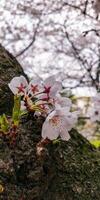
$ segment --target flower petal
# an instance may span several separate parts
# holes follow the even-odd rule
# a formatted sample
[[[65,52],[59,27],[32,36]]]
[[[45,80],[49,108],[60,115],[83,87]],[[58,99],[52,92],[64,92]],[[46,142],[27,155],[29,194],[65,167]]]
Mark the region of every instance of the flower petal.
[[[24,111],[26,110],[25,102],[23,101],[21,101],[21,110]]]
[[[54,74],[53,76],[50,76],[44,80],[43,85],[47,87],[52,87],[56,81],[55,78]]]
[[[53,97],[51,98],[56,97],[54,96],[58,93],[56,92],[60,92],[62,88],[62,86],[61,82],[56,81],[51,88],[50,93],[50,97]]]
[[[47,138],[51,140],[57,139],[58,135],[59,137],[59,132],[58,127],[54,126],[51,126],[53,125],[46,120],[43,125],[42,128],[42,136],[44,139]]]
[[[61,107],[67,107],[68,105],[69,109],[72,105],[72,103],[70,99],[66,97],[63,97],[58,93],[55,98],[56,103],[59,104],[60,104]]]
[[[67,116],[70,110],[70,107],[62,107],[58,104],[55,104],[55,110],[57,115],[63,116]]]
[[[40,78],[36,78],[36,77],[30,81],[28,88],[28,93],[32,95],[33,95],[40,92],[40,89],[42,92],[43,88],[41,85],[41,79]]]
[[[28,83],[24,76],[20,76],[18,77],[14,77],[8,85],[11,90],[13,93],[13,94],[17,95],[15,94],[19,95],[17,94],[23,95],[28,85]],[[24,90],[19,93],[18,94],[19,90],[19,89],[21,86],[22,83],[23,89]]]
[[[64,128],[60,134],[61,139],[67,141],[70,139],[70,136],[67,130]]]

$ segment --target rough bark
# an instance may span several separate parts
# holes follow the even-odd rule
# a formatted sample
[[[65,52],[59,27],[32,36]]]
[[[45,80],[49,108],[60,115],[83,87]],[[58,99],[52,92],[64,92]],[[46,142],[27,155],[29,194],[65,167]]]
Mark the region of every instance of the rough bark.
[[[100,200],[100,152],[93,147],[89,142],[74,129],[70,132],[71,138],[67,143],[62,141],[55,143],[50,143],[46,145],[41,153],[41,155],[37,155],[37,145],[41,138],[41,129],[43,122],[43,118],[34,119],[32,115],[24,116],[21,122],[18,131],[16,140],[16,144],[13,146],[9,145],[8,141],[3,138],[5,137],[0,136],[0,184],[4,187],[4,191],[0,193],[0,200],[95,200],[93,199]]]

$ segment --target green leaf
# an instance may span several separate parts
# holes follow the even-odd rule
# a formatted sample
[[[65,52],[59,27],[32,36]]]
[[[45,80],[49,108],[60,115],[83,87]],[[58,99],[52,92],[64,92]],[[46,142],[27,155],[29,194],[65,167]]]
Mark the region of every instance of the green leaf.
[[[5,114],[4,113],[1,117],[0,115],[0,127],[1,131],[5,133],[8,132],[9,128],[9,123]]]
[[[21,105],[21,97],[16,95],[15,97],[14,95],[14,104],[12,116],[12,120],[14,124],[14,125],[18,126],[19,122],[20,113],[21,113],[20,109]]]

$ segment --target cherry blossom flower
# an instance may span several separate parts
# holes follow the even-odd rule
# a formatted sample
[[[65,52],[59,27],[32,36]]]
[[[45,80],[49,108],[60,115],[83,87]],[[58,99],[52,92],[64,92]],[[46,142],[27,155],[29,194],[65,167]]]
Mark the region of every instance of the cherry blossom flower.
[[[42,79],[38,77],[34,77],[34,79],[33,79],[29,82],[28,89],[28,94],[31,94],[32,96],[36,95],[35,96],[42,92],[42,88],[41,85],[42,83]]]
[[[31,111],[39,110],[39,111],[43,109],[40,107],[41,106],[34,103],[36,102],[32,102],[31,98],[29,96],[30,92],[30,88],[32,85],[32,93],[33,91],[33,86],[34,88],[34,94],[36,89],[36,91],[37,91],[35,83],[36,83],[36,80],[34,80],[34,87],[33,85],[33,81],[30,82],[28,86],[28,83],[24,76],[20,76],[18,77],[14,77],[8,85],[9,85],[9,87],[14,94],[15,95],[21,95],[23,97],[21,101],[21,110],[24,111],[26,110]]]
[[[91,104],[88,110],[87,116],[91,118],[89,119],[93,122],[99,121],[98,122],[100,121],[100,93],[99,92],[95,95],[97,96],[91,97],[91,101],[90,102]]]
[[[61,91],[62,87],[62,85],[60,81],[56,81],[55,78],[55,76],[50,76],[49,78],[45,79],[43,83],[42,84],[43,94],[41,95],[41,99],[45,101],[45,100],[49,100],[51,98],[55,97],[56,94],[60,91]]]
[[[44,139],[47,138],[51,140],[57,139],[60,136],[62,140],[66,140],[66,141],[70,139],[69,131],[70,131],[77,121],[77,114],[79,113],[75,112],[72,112],[71,114],[70,109],[69,107],[63,107],[63,108],[57,105],[57,106],[54,111],[51,112],[46,119],[43,125],[42,130],[42,136]]]
[[[22,95],[20,96],[25,95],[26,91],[27,91],[28,83],[25,77],[24,76],[20,76],[18,77],[14,77],[8,85],[11,90],[12,91],[14,95]]]
[[[100,106],[100,93],[97,93],[96,96],[92,97],[91,98],[91,102],[94,106],[97,105],[95,106]]]

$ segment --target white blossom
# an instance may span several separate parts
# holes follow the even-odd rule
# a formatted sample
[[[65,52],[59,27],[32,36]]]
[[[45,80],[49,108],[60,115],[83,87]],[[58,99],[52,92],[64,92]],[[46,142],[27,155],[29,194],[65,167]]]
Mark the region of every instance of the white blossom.
[[[22,95],[20,96],[25,95],[26,91],[27,91],[28,83],[25,77],[24,76],[20,76],[18,77],[14,77],[8,85],[11,90],[12,91],[14,95]]]
[[[97,93],[96,96],[92,97],[91,98],[91,102],[94,106],[97,105],[95,106],[100,106],[100,93]]]
[[[34,96],[38,95],[38,92],[39,94],[42,90],[42,88],[41,83],[42,85],[41,80],[42,82],[41,78],[37,77],[35,77],[29,82],[28,89],[28,94],[31,94],[32,96],[36,95]]]
[[[46,119],[43,125],[42,130],[42,136],[44,139],[47,138],[51,140],[57,139],[60,136],[62,140],[66,140],[66,141],[70,139],[69,131],[72,129],[77,121],[77,112],[72,112],[72,113],[70,112],[68,107],[63,107],[63,109],[60,105],[56,107],[55,110],[50,113]]]
[[[100,121],[100,93],[97,93],[96,96],[92,97],[91,100],[91,106],[89,107],[87,115],[89,116],[91,121],[93,122]]]
[[[42,93],[41,98],[45,100],[46,98],[47,100],[51,98],[55,98],[55,95],[59,92],[61,91],[62,87],[62,85],[60,81],[56,81],[55,78],[55,76],[51,76],[46,79],[44,81],[42,85],[43,87],[43,95]]]
[[[93,107],[93,106],[89,108],[88,112],[88,116],[89,116],[91,121],[93,122],[100,121],[100,105],[99,107],[97,106]]]

